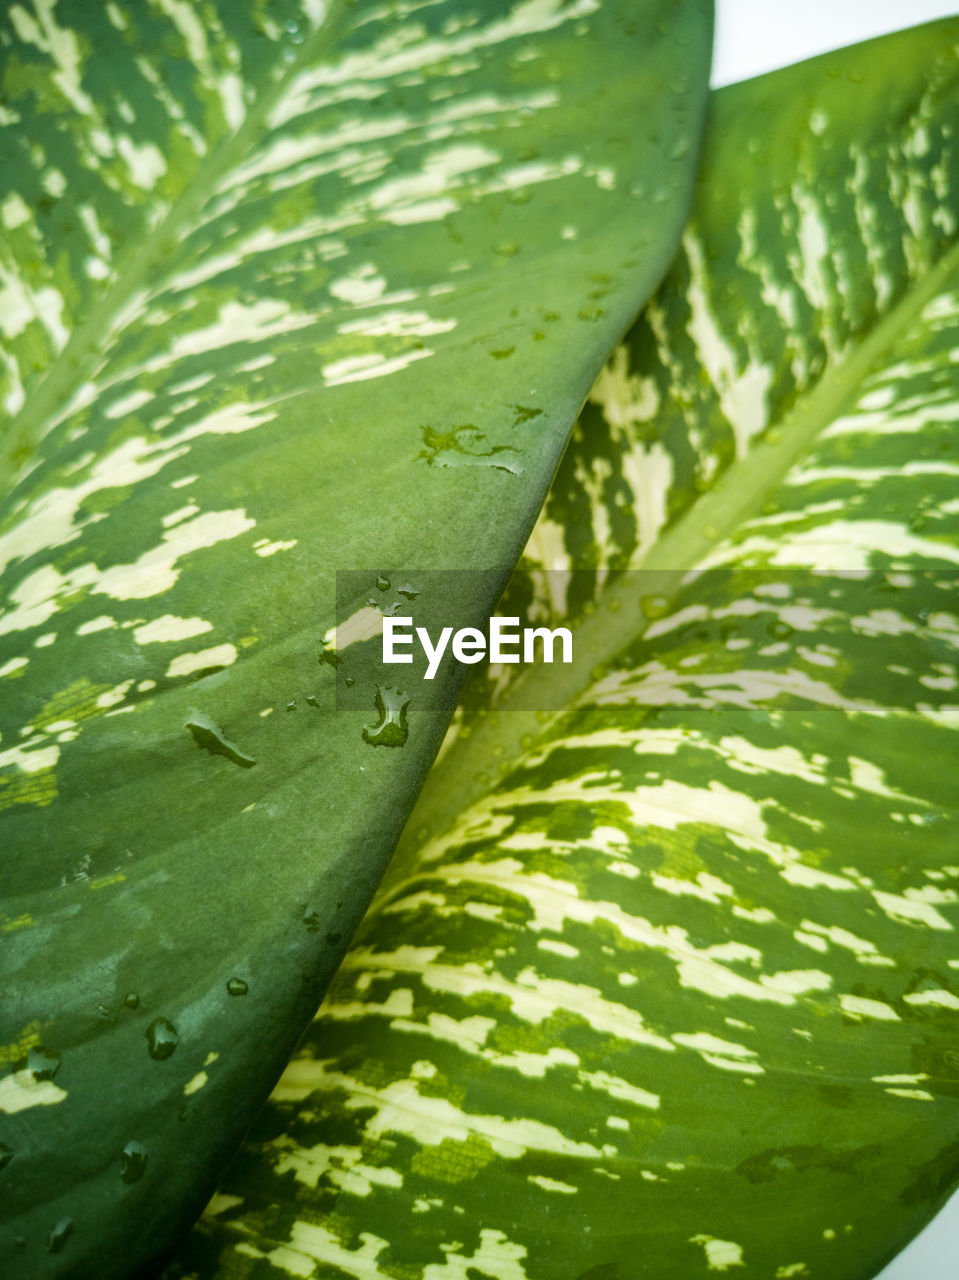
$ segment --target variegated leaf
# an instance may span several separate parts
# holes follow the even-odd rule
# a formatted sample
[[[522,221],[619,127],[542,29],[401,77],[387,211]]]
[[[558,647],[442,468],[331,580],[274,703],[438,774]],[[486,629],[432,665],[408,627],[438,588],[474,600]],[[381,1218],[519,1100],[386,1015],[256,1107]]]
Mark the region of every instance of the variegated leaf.
[[[398,853],[321,1012],[171,1277],[361,1277],[365,1280],[696,1280],[724,1272],[757,1280],[866,1280],[940,1205],[959,1175],[959,820],[959,590],[955,351],[959,340],[957,21],[951,21],[778,73],[717,95],[698,198],[683,254],[592,396],[607,417],[587,411],[542,531],[574,567],[646,557],[577,615],[570,703],[560,715],[524,713],[532,683],[509,685],[494,713],[474,720],[432,774]]]
[[[141,1276],[203,1204],[219,1166],[274,1083],[369,898],[441,736],[457,680],[430,706],[411,702],[388,736],[377,730],[377,688],[356,684],[357,708],[333,712],[330,656],[335,569],[369,569],[368,585],[350,608],[377,620],[399,585],[377,577],[395,564],[493,569],[483,579],[463,579],[458,606],[471,616],[488,612],[533,523],[573,419],[603,360],[667,265],[686,213],[704,94],[712,7],[704,0],[504,0],[400,4],[259,0],[243,5],[194,0],[36,0],[9,5],[0,24],[0,318],[6,458],[20,473],[0,516],[4,988],[0,1092],[1,1272],[19,1276]]]

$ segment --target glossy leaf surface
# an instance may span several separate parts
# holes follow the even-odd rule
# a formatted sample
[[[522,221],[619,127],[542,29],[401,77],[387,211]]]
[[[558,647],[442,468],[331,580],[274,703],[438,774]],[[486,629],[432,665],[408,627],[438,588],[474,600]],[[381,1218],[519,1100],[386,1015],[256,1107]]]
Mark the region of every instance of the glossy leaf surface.
[[[498,1280],[696,1280],[713,1275],[866,1280],[940,1205],[959,1174],[957,763],[959,611],[955,355],[959,332],[957,21],[839,53],[717,94],[693,216],[675,267],[597,384],[530,548],[530,561],[636,568],[610,580],[589,609],[567,591],[577,662],[507,686],[484,716],[474,709],[428,781],[401,848],[313,1027],[171,1276],[494,1277]],[[562,714],[524,712],[534,683],[565,678],[571,695]]]
[[[0,1271],[19,1276],[141,1276],[201,1207],[217,1170],[275,1081],[367,903],[444,729],[457,680],[428,709],[411,700],[392,736],[376,730],[384,691],[358,685],[352,710],[332,710],[334,571],[370,571],[352,611],[388,609],[392,565],[489,569],[450,602],[470,616],[488,613],[532,526],[574,417],[603,360],[669,262],[688,204],[708,64],[710,5],[541,0],[423,5],[136,2],[99,5],[42,1],[7,8],[1,31],[0,314],[6,458],[20,474],[2,509],[0,644],[4,969]]]

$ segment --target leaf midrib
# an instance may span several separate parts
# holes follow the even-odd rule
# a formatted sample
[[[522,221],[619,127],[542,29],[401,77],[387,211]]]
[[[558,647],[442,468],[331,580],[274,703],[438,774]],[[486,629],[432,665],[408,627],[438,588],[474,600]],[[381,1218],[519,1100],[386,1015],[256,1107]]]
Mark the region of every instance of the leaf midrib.
[[[459,817],[482,796],[489,795],[523,755],[549,734],[556,722],[591,685],[595,668],[609,665],[624,649],[641,637],[649,623],[629,574],[616,579],[604,592],[591,615],[561,620],[573,633],[573,661],[567,666],[532,666],[508,685],[502,700],[470,725],[468,737],[458,736],[432,769],[404,830],[381,888],[389,891],[424,841],[436,839],[454,828]],[[646,553],[636,556],[628,568],[658,574],[655,594],[671,599],[684,577],[719,543],[752,516],[761,513],[764,497],[783,480],[795,463],[805,455],[822,430],[852,406],[866,374],[889,350],[953,275],[959,277],[959,241],[939,260],[841,361],[830,368],[811,391],[758,441],[746,456],[733,462],[712,487],[667,530]],[[519,707],[561,707],[548,714]]]
[[[0,453],[0,474],[7,473],[12,490],[29,471],[31,458],[41,440],[57,423],[73,390],[94,377],[117,334],[111,322],[131,301],[165,255],[165,246],[181,241],[183,228],[191,225],[228,172],[247,154],[252,144],[263,136],[263,125],[304,65],[322,56],[334,41],[347,0],[331,0],[323,23],[298,48],[296,55],[268,91],[258,96],[239,127],[219,140],[209,157],[198,164],[196,178],[181,191],[159,223],[149,233],[149,247],[139,242],[125,252],[117,263],[114,281],[86,317],[76,327],[18,413],[11,420]]]

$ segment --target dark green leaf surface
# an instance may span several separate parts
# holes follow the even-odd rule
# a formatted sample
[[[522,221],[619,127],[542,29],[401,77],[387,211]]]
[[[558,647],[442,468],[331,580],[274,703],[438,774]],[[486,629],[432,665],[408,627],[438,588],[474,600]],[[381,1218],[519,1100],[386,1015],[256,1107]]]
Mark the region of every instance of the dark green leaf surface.
[[[387,1280],[705,1280],[718,1272],[755,1280],[866,1280],[939,1206],[959,1175],[958,789],[959,516],[957,439],[959,22],[953,21],[815,61],[718,94],[686,249],[592,395],[606,416],[587,412],[531,547],[565,549],[565,566],[635,564],[578,617],[569,706],[560,714],[525,714],[531,682],[509,686],[488,715],[474,714],[431,776],[397,856],[317,1019],[171,1276]]]
[[[423,4],[110,2],[104,6],[42,0],[8,7],[0,32],[0,316],[6,456],[19,473],[0,516],[2,742],[3,1077],[0,1081],[0,1271],[6,1276],[140,1276],[199,1209],[223,1160],[276,1079],[372,892],[440,738],[458,683],[450,676],[429,707],[412,700],[385,737],[375,718],[392,694],[357,684],[353,710],[332,711],[333,666],[321,661],[334,624],[334,570],[369,569],[369,582],[348,612],[368,610],[391,566],[487,568],[448,603],[473,617],[488,613],[532,526],[576,412],[607,354],[667,265],[687,209],[704,94],[711,19],[709,4],[575,0]]]

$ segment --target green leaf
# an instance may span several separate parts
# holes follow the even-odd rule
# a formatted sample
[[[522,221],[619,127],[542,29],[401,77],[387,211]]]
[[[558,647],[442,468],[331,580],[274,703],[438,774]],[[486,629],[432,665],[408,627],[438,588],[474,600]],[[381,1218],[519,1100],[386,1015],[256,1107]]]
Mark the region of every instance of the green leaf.
[[[456,738],[431,775],[397,855],[315,1023],[170,1276],[293,1276],[516,1280],[743,1277],[869,1278],[939,1206],[959,1175],[956,736],[959,729],[959,504],[955,497],[959,257],[954,213],[959,195],[959,21],[954,20],[822,58],[716,95],[697,198],[683,253],[599,381],[529,549],[560,548],[567,567],[623,568],[585,608],[586,590],[568,592],[576,661],[516,679]],[[561,713],[521,709],[552,683],[569,695]]]
[[[579,408],[606,355],[668,266],[689,203],[708,59],[712,7],[704,0],[503,0],[412,4],[334,3],[37,0],[8,7],[0,29],[2,401],[11,416],[4,456],[20,473],[0,513],[2,736],[4,994],[0,1120],[4,1275],[141,1276],[199,1211],[221,1166],[280,1073],[369,899],[443,733],[459,680],[445,674],[430,702],[356,680],[351,706],[335,711],[333,629],[355,614],[376,622],[392,603],[391,569],[476,568],[442,604],[472,619],[487,615],[517,560]],[[364,590],[335,612],[334,572],[363,570]]]

